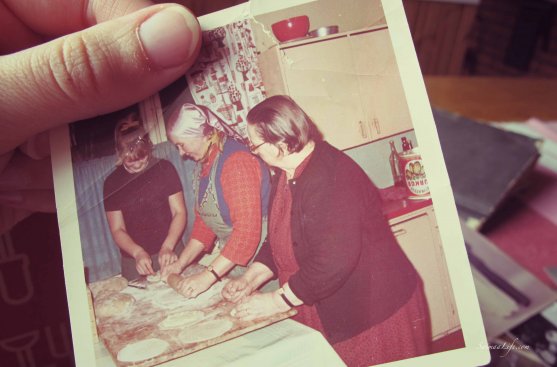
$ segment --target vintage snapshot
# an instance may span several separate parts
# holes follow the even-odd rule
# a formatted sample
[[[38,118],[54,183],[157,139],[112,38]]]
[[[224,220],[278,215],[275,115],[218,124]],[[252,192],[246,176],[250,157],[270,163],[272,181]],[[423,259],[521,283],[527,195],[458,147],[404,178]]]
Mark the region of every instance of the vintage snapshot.
[[[433,120],[400,1],[362,0],[293,0],[283,2],[253,1],[200,18],[204,40],[199,57],[188,73],[155,95],[124,110],[71,124],[51,134],[58,211],[76,362],[79,366],[94,359],[98,366],[370,366],[394,362],[398,366],[475,366],[487,363],[489,355],[473,280]]]

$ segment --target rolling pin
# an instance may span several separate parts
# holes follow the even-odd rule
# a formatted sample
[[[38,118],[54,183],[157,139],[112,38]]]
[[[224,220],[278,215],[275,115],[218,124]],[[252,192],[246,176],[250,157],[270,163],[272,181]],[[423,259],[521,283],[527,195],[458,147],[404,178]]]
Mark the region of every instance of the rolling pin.
[[[184,279],[183,277],[177,274],[169,274],[167,278],[167,282],[170,287],[179,293],[183,295],[180,289],[181,284]]]

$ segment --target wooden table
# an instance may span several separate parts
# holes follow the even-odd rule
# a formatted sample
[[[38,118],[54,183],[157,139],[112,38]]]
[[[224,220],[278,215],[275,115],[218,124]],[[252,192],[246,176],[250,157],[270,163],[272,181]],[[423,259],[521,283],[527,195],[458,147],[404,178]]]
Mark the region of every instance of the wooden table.
[[[443,109],[471,118],[482,121],[523,121],[535,116],[542,120],[557,120],[557,79],[528,78],[490,77],[449,77],[429,76],[424,78],[427,90],[432,107]]]

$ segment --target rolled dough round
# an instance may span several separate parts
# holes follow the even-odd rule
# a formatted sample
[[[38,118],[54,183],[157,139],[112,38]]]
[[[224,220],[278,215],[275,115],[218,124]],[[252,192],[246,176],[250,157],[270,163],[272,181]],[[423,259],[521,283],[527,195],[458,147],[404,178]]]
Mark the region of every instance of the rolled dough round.
[[[96,282],[94,282],[89,284],[89,288],[94,298],[98,298],[103,297],[109,294],[116,293],[121,291],[127,287],[128,283],[127,279],[121,276],[117,276]]]
[[[179,338],[182,342],[186,344],[191,343],[195,343],[207,340],[213,339],[225,333],[233,327],[233,323],[229,320],[225,319],[216,319],[198,323],[189,328],[187,328],[180,333]]]
[[[161,277],[160,272],[156,272],[155,274],[149,275],[146,278],[148,282],[152,283],[156,283],[161,281]]]
[[[169,343],[161,339],[155,338],[150,338],[128,345],[122,349],[118,352],[117,357],[118,361],[123,362],[137,362],[153,358],[163,353],[169,347]]]
[[[95,307],[95,313],[97,317],[103,318],[115,316],[120,315],[128,311],[132,305],[135,301],[134,297],[128,294],[122,293],[117,293],[115,294],[111,294],[107,296],[100,299],[94,303]]]
[[[204,314],[202,311],[196,310],[184,310],[169,314],[158,326],[162,329],[171,329],[181,327],[190,324],[199,320],[203,318]]]

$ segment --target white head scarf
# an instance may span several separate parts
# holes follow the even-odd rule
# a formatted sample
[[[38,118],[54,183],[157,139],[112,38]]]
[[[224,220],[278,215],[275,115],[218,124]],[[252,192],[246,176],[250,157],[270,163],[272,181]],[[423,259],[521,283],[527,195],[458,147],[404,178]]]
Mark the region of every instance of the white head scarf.
[[[171,115],[166,124],[168,134],[174,135],[179,137],[186,138],[203,137],[207,125],[225,133],[225,134],[238,140],[243,141],[243,137],[221,119],[208,108],[204,106],[187,103],[185,103]]]

